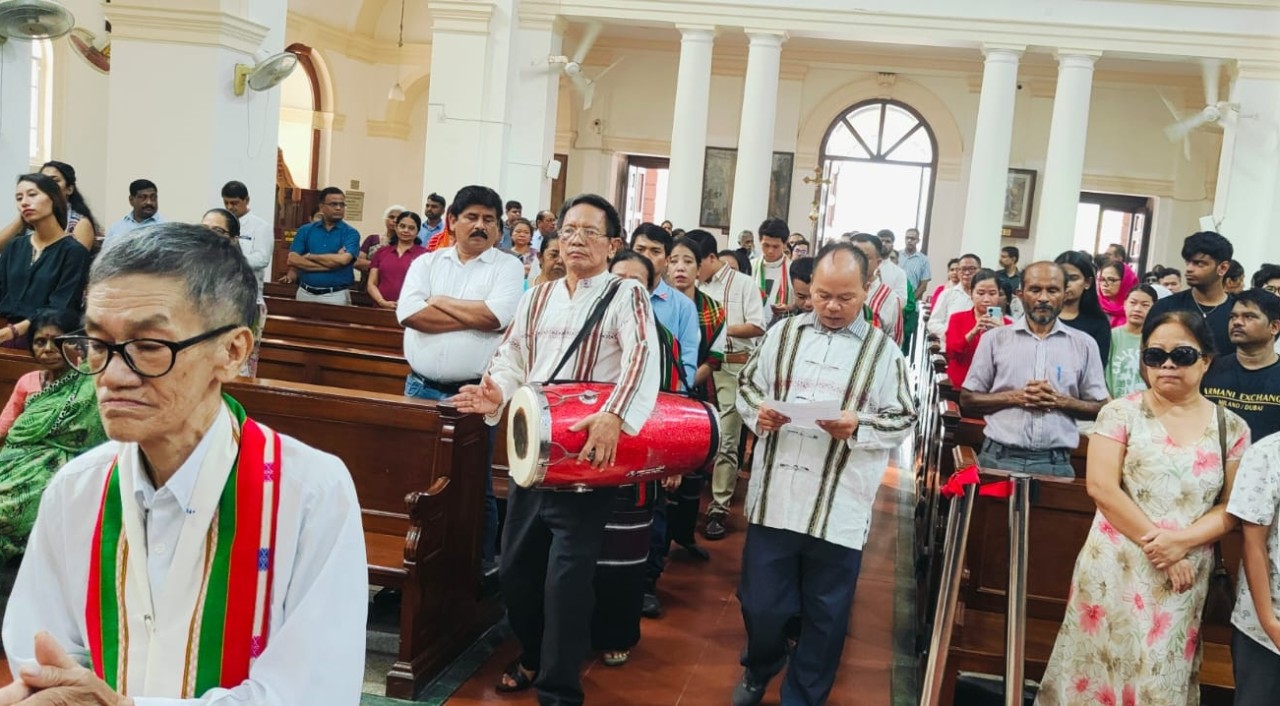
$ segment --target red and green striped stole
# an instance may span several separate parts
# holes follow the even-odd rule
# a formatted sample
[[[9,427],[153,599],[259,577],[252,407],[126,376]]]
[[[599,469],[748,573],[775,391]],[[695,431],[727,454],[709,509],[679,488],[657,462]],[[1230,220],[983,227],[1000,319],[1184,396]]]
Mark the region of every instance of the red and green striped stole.
[[[698,361],[700,365],[705,363],[714,355],[718,355],[722,358],[724,354],[713,354],[711,348],[719,336],[726,322],[726,313],[724,307],[712,297],[699,290],[695,290],[695,304],[698,310],[701,337],[698,355]]]
[[[785,304],[789,303],[790,292],[789,263],[785,255],[782,260],[780,277],[777,286],[775,302],[779,304]],[[762,257],[756,264],[758,285],[760,289],[763,303],[768,304],[769,295],[765,273],[765,262]]]
[[[270,603],[281,466],[281,449],[277,433],[248,419],[242,406],[228,395],[222,396],[238,422],[239,457],[223,489],[206,539],[202,598],[196,605],[198,620],[193,619],[183,684],[184,698],[197,698],[215,687],[232,688],[247,680],[251,666],[267,646],[270,621]],[[105,481],[90,560],[86,614],[90,656],[94,673],[116,691],[127,691],[128,620],[124,592],[129,547],[124,528],[118,461]]]
[[[659,390],[678,393],[683,389],[683,373],[678,340],[665,326],[655,321],[656,328],[659,336],[661,381]]]

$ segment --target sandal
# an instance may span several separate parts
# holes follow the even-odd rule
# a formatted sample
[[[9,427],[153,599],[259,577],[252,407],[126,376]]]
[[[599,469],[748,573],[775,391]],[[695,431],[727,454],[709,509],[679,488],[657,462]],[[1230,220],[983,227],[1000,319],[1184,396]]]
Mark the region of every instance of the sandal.
[[[611,667],[618,667],[626,664],[629,659],[630,654],[630,650],[609,650],[602,653],[602,660],[605,665]]]
[[[537,672],[530,672],[523,667],[519,659],[516,659],[505,671],[494,689],[499,693],[514,693],[529,689],[533,684],[537,676]]]

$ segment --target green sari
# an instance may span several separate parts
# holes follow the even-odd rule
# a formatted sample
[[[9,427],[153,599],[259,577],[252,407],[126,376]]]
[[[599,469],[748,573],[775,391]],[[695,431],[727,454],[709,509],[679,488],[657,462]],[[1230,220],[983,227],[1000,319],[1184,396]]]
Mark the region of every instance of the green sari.
[[[99,415],[93,378],[68,371],[49,386],[28,398],[24,409],[13,425],[0,452],[0,565],[23,553],[28,536],[33,527],[42,493],[53,475],[73,458],[107,440]]]

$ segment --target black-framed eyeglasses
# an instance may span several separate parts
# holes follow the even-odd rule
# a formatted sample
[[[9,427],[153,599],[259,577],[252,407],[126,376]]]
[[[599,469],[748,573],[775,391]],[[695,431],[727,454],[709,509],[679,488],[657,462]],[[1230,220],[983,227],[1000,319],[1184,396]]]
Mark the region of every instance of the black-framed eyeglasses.
[[[96,338],[80,334],[62,336],[55,339],[64,359],[72,370],[84,375],[96,375],[102,373],[108,366],[114,354],[119,353],[130,369],[140,376],[151,378],[164,376],[172,370],[179,352],[238,328],[240,324],[229,324],[181,341],[170,341],[148,338],[131,339],[118,343],[112,343]]]
[[[1171,360],[1177,367],[1187,367],[1199,361],[1203,356],[1202,351],[1190,346],[1180,346],[1168,351],[1155,347],[1149,347],[1142,351],[1142,362],[1149,367],[1158,367]]]

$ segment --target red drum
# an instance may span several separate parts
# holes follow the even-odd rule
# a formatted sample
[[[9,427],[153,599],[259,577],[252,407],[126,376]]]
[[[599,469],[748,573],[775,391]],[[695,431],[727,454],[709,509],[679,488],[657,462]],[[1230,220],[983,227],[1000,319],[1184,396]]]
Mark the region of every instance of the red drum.
[[[622,432],[617,447],[615,464],[600,470],[576,459],[587,441],[587,431],[569,432],[570,426],[601,410],[615,386],[607,383],[582,382],[543,385],[529,384],[517,389],[510,402],[508,413],[508,459],[510,476],[522,488],[534,488],[588,490],[592,488],[620,486],[703,470],[712,463],[719,445],[718,415],[712,405],[671,393],[660,392],[652,414],[635,437]]]

